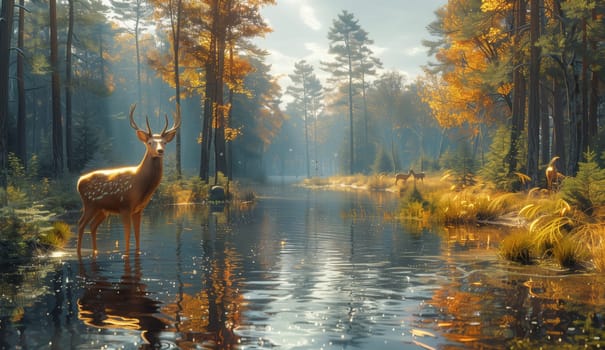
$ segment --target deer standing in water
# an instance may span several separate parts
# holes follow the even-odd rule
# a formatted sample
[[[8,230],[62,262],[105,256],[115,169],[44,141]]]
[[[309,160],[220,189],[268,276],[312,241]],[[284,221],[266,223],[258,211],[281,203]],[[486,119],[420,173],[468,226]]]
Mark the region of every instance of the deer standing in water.
[[[144,157],[138,166],[124,167],[93,171],[80,177],[77,184],[77,189],[81,197],[83,208],[83,213],[78,222],[78,230],[77,253],[81,254],[82,237],[86,226],[90,223],[93,254],[97,253],[96,240],[97,228],[109,214],[120,214],[124,228],[125,244],[125,254],[129,255],[131,225],[133,225],[137,253],[140,248],[140,233],[141,215],[161,181],[163,169],[163,157],[166,144],[173,140],[181,123],[180,114],[177,113],[172,127],[167,130],[169,117],[165,116],[165,125],[160,134],[153,134],[147,117],[147,131],[140,129],[134,121],[133,116],[136,105],[132,105],[129,114],[130,125],[134,129],[139,140],[145,144],[146,150]]]

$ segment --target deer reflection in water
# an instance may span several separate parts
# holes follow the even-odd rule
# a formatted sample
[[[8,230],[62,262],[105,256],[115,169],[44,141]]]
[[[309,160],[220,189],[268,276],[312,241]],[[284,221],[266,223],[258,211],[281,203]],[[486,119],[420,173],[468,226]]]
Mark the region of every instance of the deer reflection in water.
[[[103,275],[103,271],[93,259],[90,265],[90,271],[86,271],[84,264],[80,260],[80,274],[85,280],[87,284],[83,294],[78,301],[78,318],[88,326],[103,329],[141,330],[141,337],[148,343],[143,345],[140,349],[155,348],[160,344],[159,335],[170,327],[170,322],[157,316],[159,312],[159,303],[148,296],[147,287],[141,280],[142,275],[140,258],[136,256],[134,262],[134,270],[131,266],[130,259],[124,259],[124,272],[118,282],[113,282]]]

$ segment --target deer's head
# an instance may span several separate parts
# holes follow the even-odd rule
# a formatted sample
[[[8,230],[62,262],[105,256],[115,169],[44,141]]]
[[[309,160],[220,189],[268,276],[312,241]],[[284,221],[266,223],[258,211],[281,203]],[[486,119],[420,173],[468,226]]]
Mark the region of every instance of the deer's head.
[[[135,122],[133,118],[133,115],[136,105],[131,105],[129,116],[131,126],[136,132],[137,136],[145,145],[148,153],[152,158],[163,157],[166,144],[172,141],[181,123],[180,113],[177,112],[176,115],[173,126],[168,130],[168,118],[165,114],[165,125],[161,133],[157,134],[152,133],[147,116],[146,121],[147,131],[140,129]]]

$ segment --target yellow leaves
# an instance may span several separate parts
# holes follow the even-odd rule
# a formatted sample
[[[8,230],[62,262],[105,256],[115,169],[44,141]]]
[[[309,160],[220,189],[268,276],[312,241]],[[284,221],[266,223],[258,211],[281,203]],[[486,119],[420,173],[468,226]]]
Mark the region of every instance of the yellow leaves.
[[[475,125],[492,121],[500,112],[499,100],[493,97],[510,94],[512,83],[495,78],[492,83],[489,78],[494,78],[496,64],[500,59],[505,59],[508,48],[506,28],[503,28],[505,16],[510,15],[510,5],[504,0],[485,0],[480,3],[468,0],[457,0],[447,4],[444,8],[443,20],[444,44],[435,55],[441,66],[440,75],[430,77],[421,89],[420,94],[423,101],[428,104],[441,127],[458,127],[466,125],[472,129]]]
[[[512,2],[507,0],[482,0],[481,9],[482,12],[495,12],[508,11],[512,10]]]
[[[242,129],[241,127],[237,128],[226,127],[225,130],[225,138],[227,142],[233,141],[234,140],[239,136],[243,134]]]

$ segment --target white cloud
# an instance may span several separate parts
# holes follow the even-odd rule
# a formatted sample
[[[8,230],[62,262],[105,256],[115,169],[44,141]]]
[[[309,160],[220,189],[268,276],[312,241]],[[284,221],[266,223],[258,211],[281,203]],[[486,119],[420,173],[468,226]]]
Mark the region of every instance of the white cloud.
[[[317,17],[314,8],[307,4],[302,3],[300,7],[299,12],[301,18],[304,24],[313,30],[318,31],[322,28],[321,23]]]
[[[406,48],[404,51],[405,55],[410,56],[417,56],[421,54],[426,54],[427,50],[427,48],[426,47],[414,46],[415,47]]]

